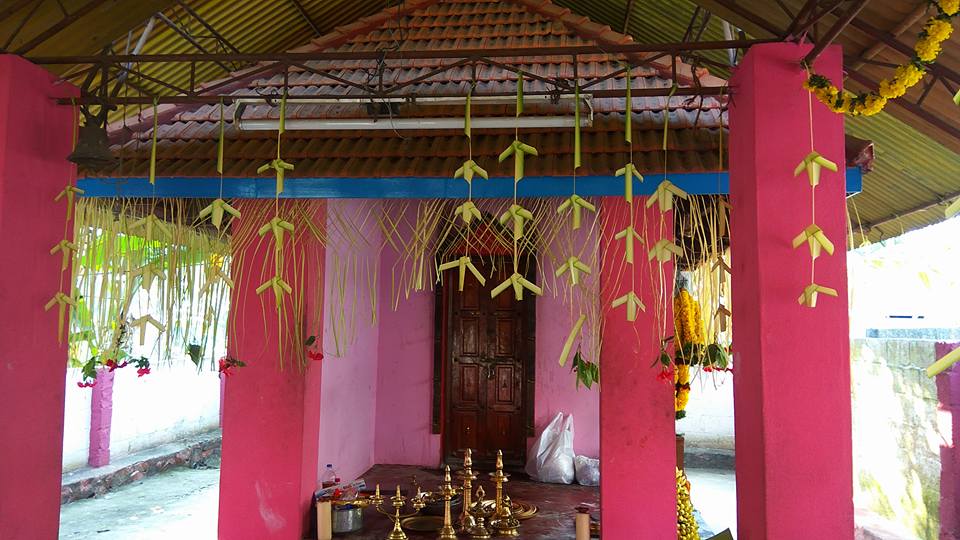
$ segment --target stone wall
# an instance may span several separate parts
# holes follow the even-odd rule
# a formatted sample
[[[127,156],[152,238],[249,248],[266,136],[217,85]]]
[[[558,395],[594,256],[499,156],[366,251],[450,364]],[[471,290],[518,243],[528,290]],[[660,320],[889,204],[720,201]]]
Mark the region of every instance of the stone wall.
[[[855,506],[875,513],[924,540],[936,540],[939,534],[940,458],[941,446],[951,445],[950,417],[939,411],[936,383],[925,375],[924,370],[935,358],[934,341],[869,339],[854,339],[851,348],[853,411],[854,488]]]

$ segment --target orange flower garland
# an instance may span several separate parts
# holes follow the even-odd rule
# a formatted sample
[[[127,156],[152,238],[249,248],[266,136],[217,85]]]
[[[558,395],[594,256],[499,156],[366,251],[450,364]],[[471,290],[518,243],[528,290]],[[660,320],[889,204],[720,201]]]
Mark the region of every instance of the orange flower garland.
[[[811,72],[803,86],[833,112],[848,114],[854,116],[871,116],[882,111],[888,100],[899,98],[922,79],[928,67],[936,60],[942,49],[942,43],[949,38],[953,31],[952,20],[960,11],[960,0],[931,0],[931,4],[935,5],[938,13],[930,18],[925,25],[914,48],[914,55],[907,64],[897,67],[892,78],[885,79],[880,82],[877,90],[855,94],[840,91],[827,77]]]

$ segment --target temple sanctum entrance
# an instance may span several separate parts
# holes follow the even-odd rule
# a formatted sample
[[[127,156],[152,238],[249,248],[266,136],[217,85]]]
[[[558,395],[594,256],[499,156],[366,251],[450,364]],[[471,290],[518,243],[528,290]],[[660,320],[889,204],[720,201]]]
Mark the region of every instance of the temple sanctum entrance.
[[[444,344],[444,393],[443,450],[446,463],[455,463],[462,458],[462,449],[473,448],[475,463],[492,465],[498,449],[503,451],[505,464],[509,467],[522,467],[526,457],[527,436],[532,433],[535,328],[534,301],[530,295],[518,302],[513,294],[503,294],[491,299],[490,289],[513,273],[512,259],[505,257],[490,257],[475,266],[487,278],[485,286],[475,279],[466,280],[462,292],[454,286],[444,287],[440,294],[446,320],[441,322],[441,340]],[[446,283],[457,283],[456,270],[445,275]]]

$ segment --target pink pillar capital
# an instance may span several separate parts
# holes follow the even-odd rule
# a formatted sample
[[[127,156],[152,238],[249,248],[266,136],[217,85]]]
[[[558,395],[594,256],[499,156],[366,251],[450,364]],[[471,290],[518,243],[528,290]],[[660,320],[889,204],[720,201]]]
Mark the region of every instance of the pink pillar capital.
[[[846,228],[844,119],[810,97],[802,85],[807,75],[800,63],[811,47],[804,45],[777,43],[752,46],[731,79],[730,126],[731,242],[738,535],[739,540],[853,539],[851,399],[846,260]],[[821,295],[815,309],[799,305],[798,298],[811,282],[810,252],[805,244],[794,250],[791,243],[813,220],[837,247],[833,256],[823,253],[816,261],[816,284],[837,289],[838,298]],[[811,216],[811,187],[805,174],[794,178],[794,169],[811,151],[811,106],[814,149],[840,167],[836,174],[825,169],[816,192],[816,215]],[[815,70],[838,84],[843,80],[841,48],[829,46],[815,63]]]
[[[600,276],[603,319],[603,342],[600,361],[601,385],[600,399],[601,527],[604,540],[668,539],[676,537],[676,498],[675,475],[676,453],[673,381],[666,382],[657,378],[660,368],[651,365],[657,357],[662,332],[673,333],[672,302],[668,300],[664,322],[655,317],[657,306],[653,291],[660,288],[661,283],[651,283],[651,276],[659,276],[656,260],[649,262],[646,253],[647,246],[636,241],[635,266],[624,263],[625,241],[615,239],[615,235],[630,224],[630,206],[620,197],[604,197],[601,203],[604,216],[601,243],[603,261]],[[642,199],[634,199],[635,230],[649,232],[648,243],[653,245],[661,236],[673,240],[673,217],[668,212],[661,228],[660,213],[655,209],[644,210]],[[646,311],[638,311],[636,321],[628,322],[626,306],[611,308],[613,300],[630,292],[632,287],[646,307]],[[673,263],[668,261],[664,264],[663,283],[667,296],[673,289]]]
[[[66,225],[66,204],[53,200],[75,177],[75,167],[65,159],[71,151],[74,116],[71,107],[57,105],[55,98],[77,96],[76,88],[66,83],[57,84],[54,75],[17,56],[0,55],[0,303],[6,315],[0,325],[0,426],[0,536],[5,540],[45,540],[58,538],[67,347],[57,339],[58,309],[44,310],[44,305],[57,293],[61,278],[61,256],[48,253],[70,230]],[[69,293],[70,272],[65,272],[65,293]]]

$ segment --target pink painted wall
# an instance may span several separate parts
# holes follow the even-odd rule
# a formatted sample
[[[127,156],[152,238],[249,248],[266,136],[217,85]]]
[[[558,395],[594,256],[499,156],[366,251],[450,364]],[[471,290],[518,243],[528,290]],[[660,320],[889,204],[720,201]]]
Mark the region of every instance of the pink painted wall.
[[[382,463],[436,466],[441,458],[441,436],[431,434],[433,379],[434,333],[434,291],[413,292],[408,299],[402,296],[395,312],[392,308],[392,274],[398,255],[388,245],[381,256],[379,355],[375,463]],[[535,391],[535,420],[538,433],[560,409],[575,416],[575,451],[594,457],[599,456],[599,394],[597,390],[576,390],[574,379],[568,367],[561,368],[557,363],[560,350],[570,328],[569,310],[562,305],[562,300],[548,293],[537,300],[537,379]]]
[[[381,258],[380,281],[380,328],[375,462],[379,463],[436,466],[440,463],[441,437],[431,433],[432,411],[434,335],[434,295],[432,291],[413,292],[408,299],[401,296],[397,311],[393,311],[391,295],[393,269],[399,255],[390,247],[385,247]]]
[[[940,540],[960,540],[960,368],[954,366],[944,372],[936,376],[937,393],[939,402],[938,413],[942,411],[950,416],[952,432],[952,440],[944,441],[940,448],[941,465],[939,514],[940,518]],[[940,358],[959,347],[959,343],[937,343],[935,347],[936,359]]]
[[[341,277],[334,273],[334,260],[338,259],[340,264],[366,268],[379,263],[379,251],[382,235],[374,220],[369,220],[362,234],[368,244],[350,246],[337,231],[336,226],[331,224],[326,256],[327,266],[325,289],[326,314],[324,336],[324,357],[322,364],[319,467],[321,474],[327,463],[332,463],[343,481],[350,481],[358,477],[374,464],[377,405],[379,337],[382,325],[371,325],[371,299],[365,271],[357,273],[346,272],[344,284],[346,293],[342,308],[354,331],[341,346],[344,352],[343,356],[337,358],[332,325],[340,313],[339,286],[334,282]],[[376,203],[352,200],[329,200],[328,205],[328,223],[337,214],[351,216]]]
[[[577,454],[598,459],[600,451],[600,425],[599,420],[600,392],[596,386],[589,390],[581,386],[578,391],[569,361],[563,368],[559,364],[559,355],[566,339],[579,314],[571,314],[570,306],[563,303],[563,291],[558,287],[569,287],[568,283],[550,276],[540,276],[539,280],[547,285],[544,295],[537,298],[536,307],[537,340],[536,347],[535,422],[535,430],[538,435],[559,411],[574,415],[574,449]],[[592,235],[585,225],[577,234],[572,235],[573,244],[576,249],[596,242],[596,230]],[[558,239],[550,249],[556,256],[561,257],[571,250]],[[585,340],[581,351],[589,361],[598,361],[589,357],[593,344]],[[583,276],[584,284],[594,283],[601,278],[597,275]],[[555,264],[550,261],[544,261],[546,269]],[[528,439],[532,446],[536,437]]]
[[[319,444],[321,368],[312,362],[304,374],[294,367],[289,348],[280,358],[277,348],[278,319],[274,316],[263,317],[264,310],[273,316],[274,299],[269,294],[261,308],[261,297],[254,291],[260,283],[265,257],[272,256],[272,242],[254,242],[240,258],[233,258],[234,265],[244,264],[245,271],[234,267],[230,274],[240,276],[233,291],[230,314],[232,331],[228,349],[231,355],[248,364],[227,378],[225,386],[222,427],[223,433],[218,536],[225,540],[301,539],[309,529],[312,497],[317,481],[317,460]],[[324,246],[305,240],[303,252],[310,255],[310,264],[298,263],[296,255],[287,255],[284,276],[289,283],[292,279],[290,269],[299,264],[307,268],[305,314],[314,312],[312,287],[323,283]],[[256,223],[235,222],[234,226],[259,227]],[[325,208],[321,206],[316,219],[325,219]],[[307,321],[312,329],[320,326]],[[237,209],[246,213],[241,203]]]
[[[61,273],[61,256],[51,256],[48,250],[65,236],[65,203],[53,199],[75,176],[75,167],[64,159],[72,151],[73,112],[70,107],[56,105],[54,98],[78,95],[75,88],[67,84],[56,84],[51,73],[18,57],[0,54],[0,305],[8,315],[0,326],[0,424],[0,536],[5,540],[45,540],[58,538],[67,348],[56,339],[58,310],[44,311],[43,306],[56,293]]]
[[[738,531],[740,539],[773,538],[786,540],[806,538],[853,539],[852,460],[849,331],[845,240],[847,223],[844,172],[844,118],[812,100],[815,149],[841,166],[837,174],[824,170],[816,195],[816,222],[838,247],[835,255],[817,258],[816,283],[837,289],[838,298],[821,296],[815,309],[800,306],[796,300],[810,281],[809,250],[791,248],[791,239],[810,224],[810,186],[804,177],[794,178],[793,169],[810,151],[808,92],[801,86],[807,75],[799,63],[811,46],[780,43],[753,46],[737,69],[731,84],[736,97],[730,107],[731,251],[735,369],[734,374]],[[843,80],[841,48],[832,45],[817,60],[815,69],[837,83]]]

